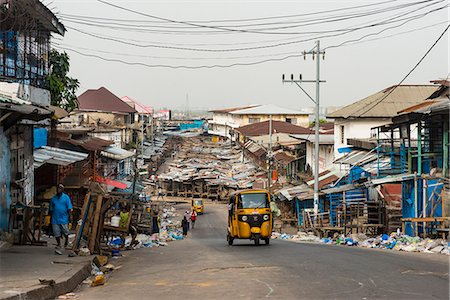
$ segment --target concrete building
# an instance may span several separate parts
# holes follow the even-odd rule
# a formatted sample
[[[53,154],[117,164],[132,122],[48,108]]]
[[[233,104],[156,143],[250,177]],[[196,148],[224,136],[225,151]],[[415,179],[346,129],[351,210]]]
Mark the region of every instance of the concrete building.
[[[269,120],[271,115],[273,121],[278,121],[285,122],[305,127],[309,126],[309,117],[308,113],[302,112],[295,110],[284,108],[274,105],[253,105],[253,106],[230,108],[218,110],[212,110],[213,118],[209,123],[209,128],[208,133],[219,136],[236,139],[234,136],[234,130],[239,127],[255,123],[263,122]]]
[[[335,134],[334,143],[335,158],[342,156],[341,151],[349,146],[348,139],[367,139],[374,138],[372,128],[392,123],[392,118],[396,116],[399,111],[413,105],[418,104],[428,97],[437,90],[437,87],[432,85],[401,85],[397,87],[392,86],[358,101],[344,107],[334,112],[327,115],[328,118],[334,119],[334,130]]]
[[[0,1],[0,125],[0,230],[6,230],[7,228],[10,206],[20,202],[26,205],[34,204],[34,158],[33,135],[35,127],[48,125],[55,110],[50,106],[50,93],[45,87],[45,79],[50,70],[48,61],[50,46],[50,34],[64,35],[65,29],[63,25],[51,11],[39,1],[7,1]],[[33,23],[39,29],[29,30],[23,30]]]

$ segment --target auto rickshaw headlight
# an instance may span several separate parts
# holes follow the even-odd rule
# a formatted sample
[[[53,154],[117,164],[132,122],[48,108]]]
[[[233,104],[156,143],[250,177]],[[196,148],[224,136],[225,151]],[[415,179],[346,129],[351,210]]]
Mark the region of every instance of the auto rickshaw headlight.
[[[263,218],[264,222],[265,221],[269,220],[270,216],[268,215],[264,215]]]
[[[248,220],[248,217],[244,215],[243,217],[242,215],[242,221],[244,221],[244,222]]]

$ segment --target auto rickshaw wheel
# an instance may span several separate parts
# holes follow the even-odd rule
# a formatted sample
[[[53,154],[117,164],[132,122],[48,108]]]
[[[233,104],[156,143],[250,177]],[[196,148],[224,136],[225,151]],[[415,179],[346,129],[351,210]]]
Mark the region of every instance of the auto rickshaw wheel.
[[[265,239],[265,244],[268,245],[270,244],[270,238],[265,238],[264,241]]]
[[[228,233],[227,236],[228,245],[231,245],[229,246],[233,245],[233,240],[234,240]]]
[[[254,240],[255,246],[258,246],[260,241],[260,239],[259,238],[255,238]]]

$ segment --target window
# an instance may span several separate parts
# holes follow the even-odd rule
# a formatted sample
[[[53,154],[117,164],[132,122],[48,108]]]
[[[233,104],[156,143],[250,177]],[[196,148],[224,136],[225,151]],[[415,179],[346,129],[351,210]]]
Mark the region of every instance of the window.
[[[241,194],[239,197],[238,204],[238,208],[268,208],[269,206],[268,195],[265,193],[252,193],[250,194]]]
[[[344,126],[342,125],[340,125],[340,139],[342,145],[343,143],[344,145],[345,141]]]
[[[260,122],[260,118],[249,118],[249,124],[258,123]]]
[[[286,118],[286,122],[296,125],[297,123],[297,118]]]

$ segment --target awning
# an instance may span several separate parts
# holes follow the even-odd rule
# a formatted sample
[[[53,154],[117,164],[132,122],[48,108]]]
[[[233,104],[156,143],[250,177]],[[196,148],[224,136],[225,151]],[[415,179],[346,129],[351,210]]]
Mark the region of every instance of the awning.
[[[116,188],[122,189],[126,189],[128,186],[127,184],[123,182],[117,181],[102,177],[98,176],[95,176],[95,181],[99,183],[105,184]]]
[[[87,154],[54,147],[43,146],[43,147],[36,149],[33,154],[34,158],[34,168],[38,168],[44,164],[47,163],[64,166],[66,166],[79,161],[86,159],[89,155]]]
[[[397,175],[387,176],[382,178],[372,179],[371,179],[367,182],[366,183],[367,186],[374,186],[386,183],[400,182],[414,179],[414,174],[399,174]]]
[[[116,160],[123,160],[132,156],[136,153],[119,148],[111,146],[106,148],[101,153],[102,156]]]

